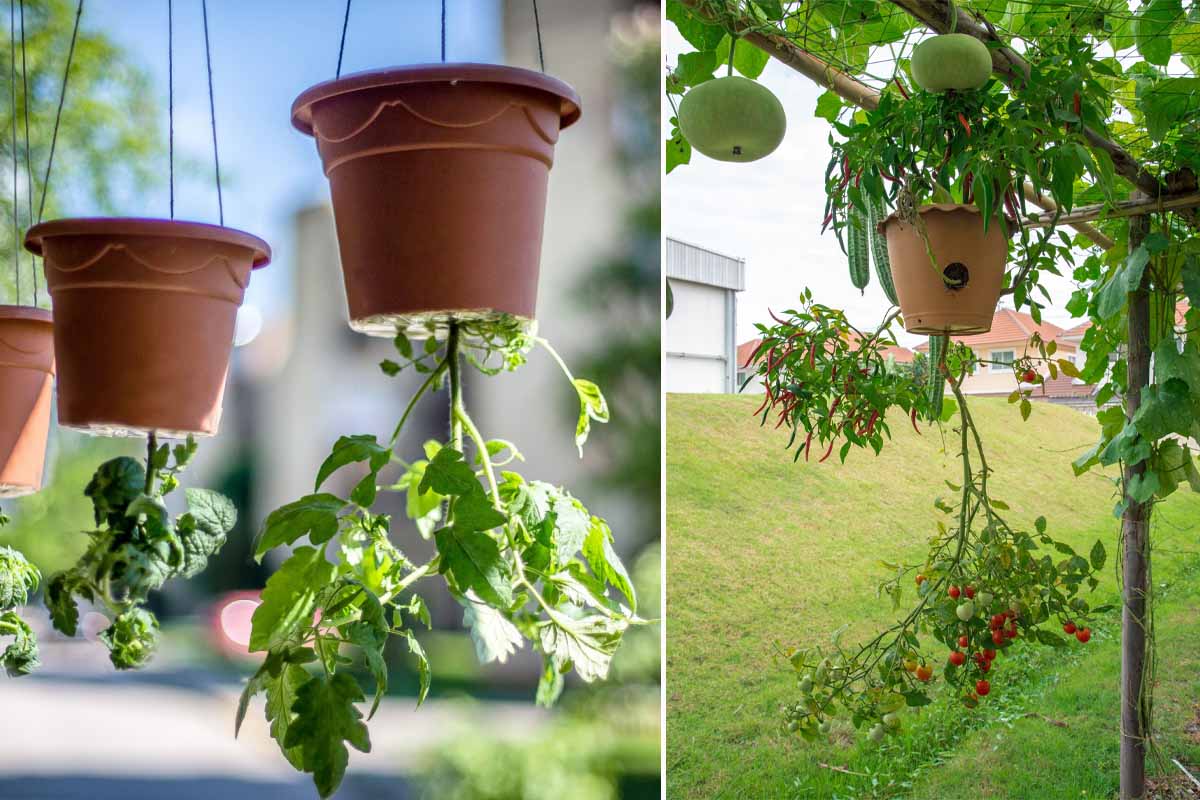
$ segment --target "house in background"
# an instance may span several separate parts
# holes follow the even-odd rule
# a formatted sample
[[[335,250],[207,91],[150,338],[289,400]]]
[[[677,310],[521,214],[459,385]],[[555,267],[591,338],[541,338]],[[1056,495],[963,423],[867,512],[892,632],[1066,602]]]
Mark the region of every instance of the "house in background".
[[[1054,342],[1058,346],[1054,359],[1068,359],[1081,366],[1083,357],[1079,350],[1079,343],[1088,324],[1065,330],[1049,322],[1036,323],[1029,314],[1001,307],[995,314],[991,330],[982,334],[952,337],[953,341],[968,345],[978,357],[991,363],[979,366],[974,373],[964,379],[962,389],[965,394],[987,396],[1007,396],[1020,387],[1028,388],[1028,384],[1019,384],[1010,364],[1023,357],[1040,355],[1030,341],[1036,333],[1045,343]],[[1048,368],[1043,364],[1036,364],[1034,368],[1042,375],[1043,382],[1035,387],[1030,399],[1067,405],[1089,412],[1095,412],[1094,395],[1097,387],[1059,373],[1055,379],[1050,379]],[[918,352],[928,353],[928,343],[915,347]]]
[[[737,362],[735,342],[736,318],[736,293],[745,289],[745,261],[692,244],[666,237],[666,274],[673,297],[673,311],[664,324],[664,345],[666,356],[663,384],[665,392],[690,393],[732,393],[737,391]]]
[[[741,391],[746,394],[755,394],[763,392],[763,386],[760,378],[756,376],[758,362],[762,360],[761,355],[750,364],[750,360],[754,355],[762,340],[755,338],[739,345],[737,349],[738,387],[746,386]],[[902,346],[896,345],[880,348],[880,354],[886,362],[897,364],[912,364],[915,358],[915,353],[911,350]]]

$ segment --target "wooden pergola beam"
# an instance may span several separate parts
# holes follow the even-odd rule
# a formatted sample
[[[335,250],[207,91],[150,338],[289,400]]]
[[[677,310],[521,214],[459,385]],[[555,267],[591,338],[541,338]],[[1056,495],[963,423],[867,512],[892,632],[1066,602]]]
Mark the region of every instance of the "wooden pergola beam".
[[[1071,211],[1062,213],[1056,217],[1053,208],[1035,218],[1023,220],[1026,226],[1045,226],[1053,223],[1073,225],[1077,223],[1100,219],[1108,219],[1137,216],[1158,211],[1179,210],[1200,207],[1200,191],[1168,197],[1148,198],[1144,196],[1111,204],[1097,204],[1077,207]],[[1031,187],[1026,186],[1027,199],[1033,200],[1029,195],[1032,191]]]

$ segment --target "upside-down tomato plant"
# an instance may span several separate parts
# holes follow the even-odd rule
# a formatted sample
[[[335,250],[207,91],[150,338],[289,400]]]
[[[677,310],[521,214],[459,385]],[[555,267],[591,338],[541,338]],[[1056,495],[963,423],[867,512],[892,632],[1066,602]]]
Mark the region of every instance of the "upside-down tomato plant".
[[[402,640],[420,665],[420,704],[430,687],[431,668],[415,632],[430,622],[425,602],[415,589],[421,580],[439,579],[461,604],[481,661],[504,661],[527,642],[542,654],[544,665],[536,697],[541,704],[555,703],[571,670],[588,682],[603,679],[626,628],[639,622],[633,585],[614,548],[610,527],[563,488],[523,476],[510,467],[523,458],[514,443],[484,437],[468,411],[463,391],[464,364],[488,375],[519,369],[534,346],[546,350],[562,369],[581,403],[574,441],[582,449],[593,421],[608,421],[607,403],[593,382],[574,377],[548,342],[511,317],[495,321],[452,321],[437,330],[431,322],[424,344],[415,344],[401,332],[394,341],[400,359],[380,364],[388,376],[410,368],[425,375],[387,442],[372,435],[342,436],[319,470],[312,493],[269,514],[255,549],[258,556],[283,545],[295,549],[268,582],[253,618],[250,649],[267,655],[244,691],[236,718],[239,728],[251,697],[264,692],[271,733],[293,767],[311,773],[322,798],[333,794],[342,779],[348,760],[347,744],[365,753],[372,746],[359,704],[366,701],[362,687],[348,670],[360,653],[375,681],[370,717],[387,689],[388,673],[384,653],[390,638]],[[426,443],[419,458],[403,459],[395,448],[409,416],[422,398],[441,389],[446,390],[451,430],[447,441]],[[428,562],[415,564],[390,539],[390,518],[371,511],[380,490],[405,493],[407,515],[438,551]],[[345,498],[321,489],[334,473],[350,464],[365,464],[367,470]],[[399,478],[381,485],[381,473],[394,464],[401,469]]]
[[[97,604],[110,618],[110,625],[98,635],[109,651],[111,663],[118,669],[136,669],[145,665],[156,650],[159,628],[156,616],[144,606],[150,594],[174,577],[192,578],[204,570],[210,557],[222,547],[238,515],[231,500],[208,489],[189,488],[185,491],[188,510],[176,518],[169,512],[164,499],[179,486],[179,476],[197,450],[192,437],[178,445],[158,444],[155,434],[149,435],[145,465],[125,455],[102,463],[83,492],[92,503],[96,527],[86,532],[91,542],[75,566],[48,579],[44,596],[54,627],[66,635],[75,636],[79,621],[78,601]]]
[[[35,633],[26,621],[19,616],[17,609],[25,605],[31,592],[36,591],[41,579],[39,570],[18,551],[10,547],[0,547],[0,639],[12,639],[0,654],[0,663],[11,678],[29,674],[39,666],[38,645]],[[0,509],[0,529],[8,523],[7,516]]]

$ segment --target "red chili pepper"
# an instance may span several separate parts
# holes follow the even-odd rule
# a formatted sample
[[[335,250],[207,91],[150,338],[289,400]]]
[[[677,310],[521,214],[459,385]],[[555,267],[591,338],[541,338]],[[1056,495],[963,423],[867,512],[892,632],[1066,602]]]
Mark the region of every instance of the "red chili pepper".
[[[751,354],[742,368],[745,369],[749,367],[757,358],[762,350],[768,342],[764,339]]]
[[[831,454],[836,443],[836,439],[831,438],[830,442],[829,447],[823,456],[820,458],[818,463],[823,463]]]
[[[805,454],[805,458],[806,462],[810,460],[809,456],[811,452],[811,443],[813,436],[815,432],[815,428],[810,430],[806,438],[804,446]]]
[[[910,413],[910,418],[913,428],[920,436],[921,432],[916,421],[917,410],[914,406]]]
[[[1081,98],[1079,93],[1075,92],[1073,96],[1073,109],[1076,116],[1079,116],[1081,112]]]
[[[776,346],[772,346],[772,347],[767,356],[767,363],[766,368],[769,373],[775,366],[774,362],[774,358]]]
[[[846,181],[850,179],[851,172],[848,159],[848,156],[844,156],[843,161],[843,176]]]
[[[973,183],[973,172],[968,172],[964,178],[963,201],[965,203],[971,203]]]
[[[968,137],[972,135],[971,127],[966,117],[960,112],[958,115],[958,119],[964,128]]]
[[[810,344],[808,357],[809,363],[810,368],[815,368],[815,343]]]
[[[897,75],[894,79],[895,84],[902,95],[906,100],[910,100],[910,95],[909,95],[899,77]]]
[[[756,417],[765,410],[771,398],[769,390],[768,390],[765,397],[763,402],[760,406],[752,415]]]
[[[832,417],[837,408],[843,399],[843,395],[838,395],[834,400],[832,404],[829,409],[828,416]]]
[[[834,211],[831,209],[823,220],[822,223],[822,232],[830,224],[833,219],[834,215]]]
[[[786,321],[776,316],[770,308],[768,308],[768,312],[772,319],[776,321],[777,323],[786,325],[787,323]]]
[[[866,428],[866,435],[872,434],[876,423],[879,417],[879,412],[874,410]]]

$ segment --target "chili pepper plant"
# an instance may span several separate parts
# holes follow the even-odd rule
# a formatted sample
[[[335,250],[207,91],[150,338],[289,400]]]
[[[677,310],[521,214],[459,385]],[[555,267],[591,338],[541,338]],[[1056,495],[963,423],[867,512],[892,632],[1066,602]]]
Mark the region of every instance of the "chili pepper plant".
[[[626,628],[639,622],[633,585],[614,548],[611,528],[562,487],[522,476],[513,467],[523,459],[515,443],[485,437],[468,410],[463,387],[464,367],[489,375],[520,369],[532,348],[542,349],[561,367],[581,406],[573,438],[581,453],[592,423],[609,420],[607,403],[595,383],[574,376],[547,341],[514,317],[493,321],[431,321],[423,345],[401,333],[394,338],[399,360],[385,360],[380,367],[389,377],[410,369],[425,375],[387,441],[368,434],[340,437],[318,472],[312,493],[269,514],[255,549],[259,558],[277,547],[292,547],[291,554],[267,583],[252,621],[250,649],[267,655],[243,693],[236,717],[239,728],[251,697],[263,692],[271,734],[292,766],[312,774],[318,793],[327,798],[338,788],[348,761],[347,745],[366,752],[372,746],[360,706],[367,698],[351,670],[358,658],[363,659],[375,685],[368,720],[387,690],[388,672],[384,654],[390,640],[402,641],[421,669],[418,704],[425,699],[431,683],[431,666],[415,633],[431,623],[424,599],[416,590],[422,581],[437,581],[460,602],[481,662],[503,661],[526,643],[542,654],[543,667],[536,700],[548,706],[556,701],[571,670],[586,682],[604,679]],[[416,457],[397,453],[399,438],[419,402],[441,391],[448,407],[449,435],[444,441],[430,441]],[[416,564],[391,539],[392,520],[372,510],[380,491],[404,493],[407,515],[422,536],[436,544],[436,556]],[[355,463],[366,470],[345,498],[322,488],[336,472]],[[400,471],[393,481],[381,477],[392,466]]]

